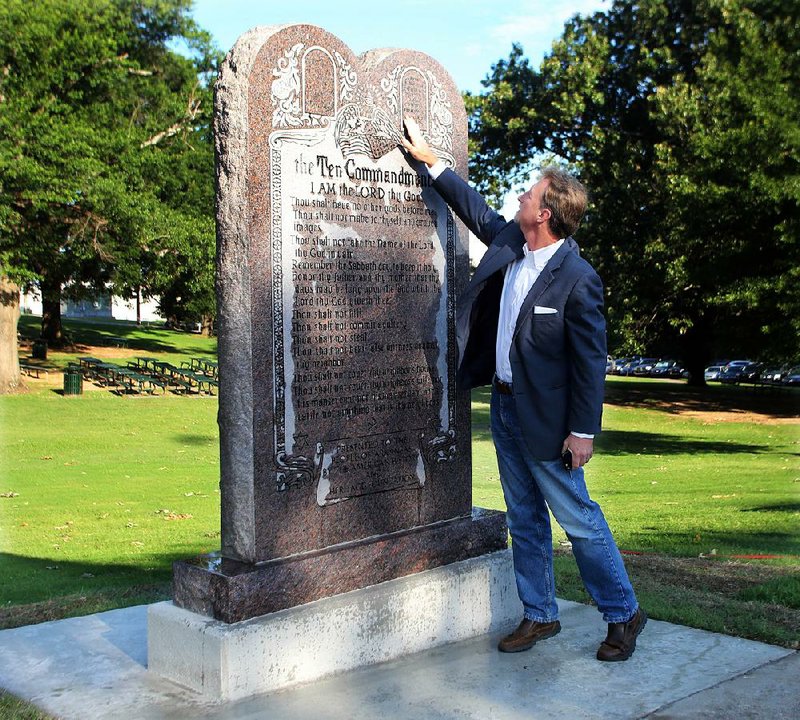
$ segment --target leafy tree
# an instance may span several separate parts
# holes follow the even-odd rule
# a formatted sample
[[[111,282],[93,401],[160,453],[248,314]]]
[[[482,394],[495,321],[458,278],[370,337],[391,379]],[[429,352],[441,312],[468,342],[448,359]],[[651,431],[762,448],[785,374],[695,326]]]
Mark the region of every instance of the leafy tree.
[[[468,99],[472,109],[473,151],[482,188],[496,195],[520,176],[508,173],[511,166],[529,167],[534,158],[549,157],[574,167],[591,191],[591,204],[580,242],[606,281],[611,344],[624,351],[681,352],[695,382],[702,383],[702,369],[713,356],[747,355],[789,359],[800,351],[800,242],[800,85],[800,27],[796,3],[785,0],[644,0],[638,3],[617,2],[606,12],[571,20],[538,71],[531,68],[516,45],[508,60],[496,64],[484,84],[488,92]]]
[[[36,0],[4,0],[0,12],[0,271],[13,282],[38,285],[43,301],[42,335],[54,346],[63,343],[59,305],[64,293],[74,297],[110,288],[123,295],[153,295],[169,287],[175,266],[195,275],[203,296],[202,313],[213,315],[213,272],[209,272],[207,257],[213,253],[213,147],[210,128],[212,105],[208,78],[220,60],[207,35],[189,18],[190,0]],[[189,58],[169,48],[179,41],[187,47]]]

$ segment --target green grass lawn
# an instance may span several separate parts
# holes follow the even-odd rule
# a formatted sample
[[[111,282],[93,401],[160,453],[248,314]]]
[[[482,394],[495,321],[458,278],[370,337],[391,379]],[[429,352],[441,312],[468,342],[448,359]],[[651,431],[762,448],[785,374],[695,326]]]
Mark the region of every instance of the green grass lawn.
[[[678,382],[610,378],[604,428],[586,475],[591,492],[603,507],[628,564],[641,601],[654,617],[791,646],[800,638],[800,427],[791,417],[798,412],[798,394],[758,395],[753,389],[712,387],[700,393]],[[219,548],[217,398],[178,395],[124,396],[88,387],[82,396],[64,397],[52,378],[29,381],[27,393],[0,397],[0,574],[0,628],[168,598],[172,561]],[[77,353],[50,353],[47,364],[56,369],[90,348],[89,343],[128,334],[129,349],[105,348],[106,357],[120,363],[133,354],[153,354],[176,363],[193,355],[214,356],[216,341],[200,336],[120,323],[69,322],[66,328],[82,346]],[[473,451],[474,505],[504,509],[488,422],[488,392],[480,389],[473,394]],[[588,602],[562,532],[555,528],[559,596]]]
[[[715,422],[703,417],[690,417],[665,410],[609,405],[604,412],[604,431],[596,440],[596,454],[586,469],[586,479],[592,496],[602,505],[621,549],[644,553],[659,553],[683,557],[753,555],[782,555],[791,563],[800,562],[800,424],[740,422]],[[488,426],[489,390],[478,390],[473,396],[473,446],[474,498],[477,504],[503,508],[496,462]],[[607,381],[615,396],[625,393],[625,386],[643,386],[640,380],[617,378]],[[710,387],[708,393],[736,391],[741,395],[753,390]],[[659,386],[674,387],[673,382],[651,383],[652,393],[659,394]],[[781,396],[779,400],[784,404],[795,396]]]
[[[84,395],[63,397],[58,370],[79,355],[101,348],[110,361],[123,364],[135,354],[152,355],[176,364],[193,356],[214,357],[217,340],[158,328],[136,328],[135,324],[66,321],[64,329],[74,337],[79,348],[70,353],[49,352],[46,364],[52,370],[46,380],[27,379],[29,392],[0,398],[0,570],[5,578],[0,595],[0,626],[13,606],[14,622],[62,616],[73,608],[80,613],[160,599],[168,594],[172,560],[219,548],[219,459],[216,398],[205,396],[120,396],[84,381]],[[129,336],[128,349],[106,348],[103,337]],[[33,334],[38,318],[22,317],[22,332]]]

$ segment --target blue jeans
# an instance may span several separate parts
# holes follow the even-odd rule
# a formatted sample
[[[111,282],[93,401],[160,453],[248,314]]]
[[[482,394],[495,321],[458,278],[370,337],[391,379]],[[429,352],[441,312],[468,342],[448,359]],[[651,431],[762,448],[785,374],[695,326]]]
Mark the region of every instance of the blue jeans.
[[[537,622],[552,622],[558,618],[553,570],[553,547],[548,507],[570,541],[584,585],[607,623],[626,622],[635,614],[638,604],[621,557],[601,509],[589,496],[585,483],[583,469],[567,471],[559,459],[548,461],[533,459],[523,442],[514,396],[501,394],[493,388],[491,406],[491,427],[507,509],[507,521],[512,540],[512,552],[518,592],[524,608],[524,617]]]

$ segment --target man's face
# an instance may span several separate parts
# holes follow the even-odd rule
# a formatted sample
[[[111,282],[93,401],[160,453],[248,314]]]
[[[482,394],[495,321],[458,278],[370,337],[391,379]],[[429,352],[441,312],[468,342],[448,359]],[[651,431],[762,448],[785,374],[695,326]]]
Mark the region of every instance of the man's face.
[[[541,203],[542,197],[547,185],[548,180],[541,180],[536,183],[527,191],[518,197],[519,208],[514,218],[524,232],[541,224],[549,218],[549,210],[542,210]]]

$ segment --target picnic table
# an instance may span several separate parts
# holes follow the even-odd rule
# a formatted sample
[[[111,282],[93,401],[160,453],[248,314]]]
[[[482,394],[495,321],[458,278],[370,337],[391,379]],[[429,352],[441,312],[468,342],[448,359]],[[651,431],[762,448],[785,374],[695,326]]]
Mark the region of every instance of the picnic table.
[[[124,384],[123,379],[129,375],[132,371],[128,368],[112,363],[99,362],[94,365],[98,381],[108,384],[116,384],[114,385]]]
[[[166,383],[150,375],[145,375],[133,372],[123,376],[122,383],[126,390],[132,392],[136,388],[139,393],[145,392],[153,394],[157,387],[161,389],[163,393],[166,393]]]
[[[193,382],[197,385],[198,392],[204,392],[204,386],[209,395],[213,395],[213,388],[218,386],[218,381],[214,378],[207,375],[195,373],[184,373],[184,377],[188,377],[190,384]]]
[[[160,378],[164,380],[167,384],[182,388],[187,391],[192,390],[192,384],[191,379],[187,379],[188,372],[181,369],[168,362],[158,361],[154,363],[154,373]]]
[[[203,367],[205,372],[215,378],[217,377],[218,373],[218,362],[216,361],[204,359],[203,362]]]
[[[190,372],[197,372],[216,378],[218,371],[218,363],[215,361],[200,357],[193,357],[188,360],[181,363],[182,367],[186,367]]]
[[[102,362],[100,359],[89,356],[80,356],[76,359],[78,360],[79,368],[86,379],[97,377],[97,366]]]
[[[132,361],[136,363],[136,366],[146,370],[152,365],[154,371],[155,369],[155,364],[159,362],[157,358],[144,356],[138,356]]]

